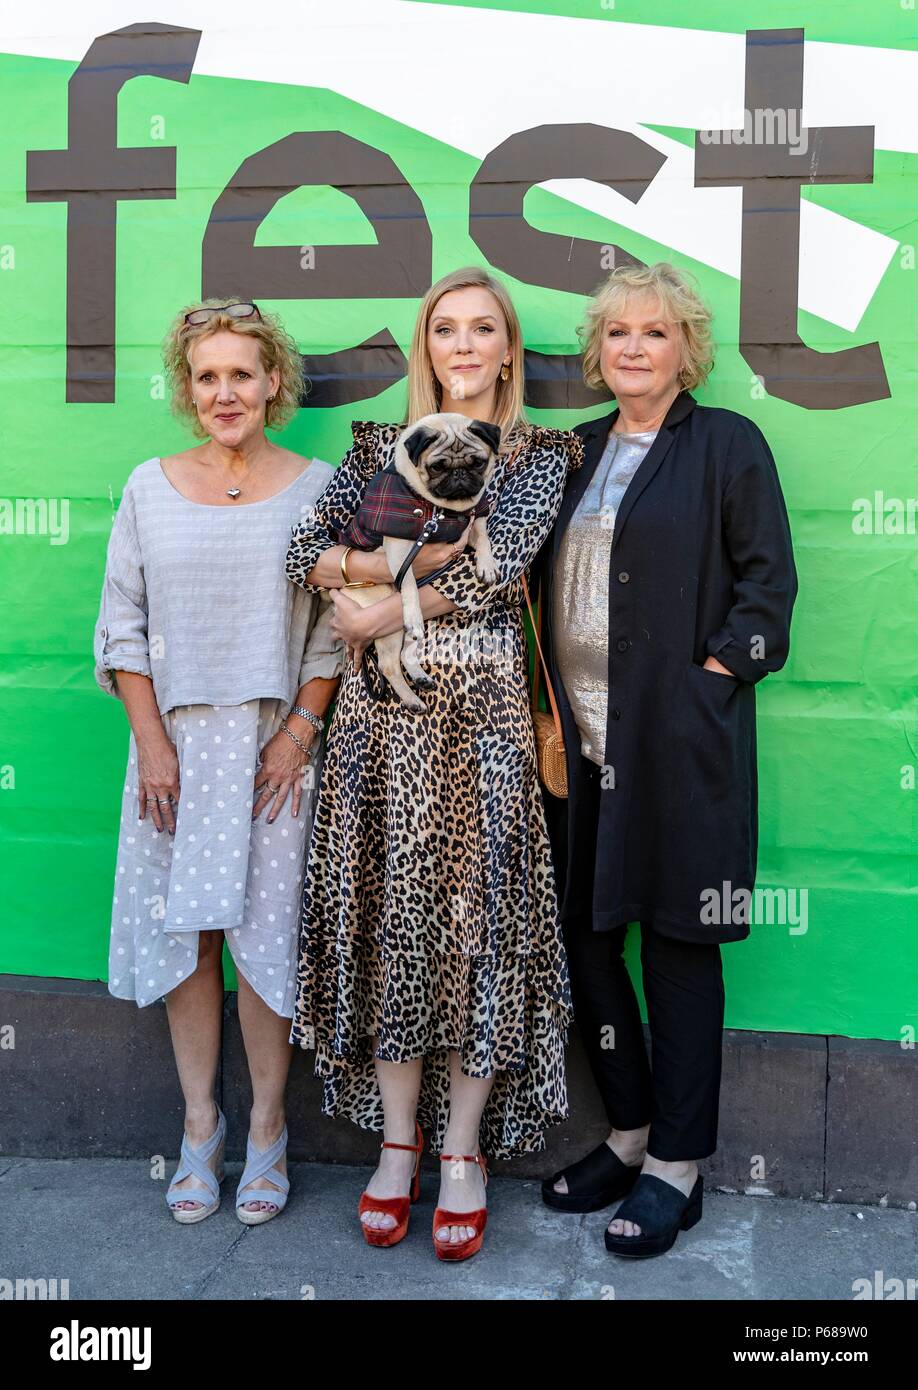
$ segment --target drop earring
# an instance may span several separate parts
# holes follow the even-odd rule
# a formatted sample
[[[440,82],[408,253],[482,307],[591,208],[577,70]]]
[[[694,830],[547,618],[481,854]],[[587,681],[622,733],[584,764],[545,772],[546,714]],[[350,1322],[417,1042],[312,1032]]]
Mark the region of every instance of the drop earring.
[[[509,368],[507,364],[502,364],[500,371],[500,378],[503,382],[509,380],[510,374]]]

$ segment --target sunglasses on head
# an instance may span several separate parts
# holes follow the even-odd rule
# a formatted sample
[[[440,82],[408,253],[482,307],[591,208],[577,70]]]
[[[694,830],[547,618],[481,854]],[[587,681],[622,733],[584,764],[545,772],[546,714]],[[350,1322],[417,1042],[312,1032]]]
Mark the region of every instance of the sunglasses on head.
[[[203,324],[216,314],[225,313],[234,318],[261,317],[258,306],[251,302],[233,302],[223,306],[206,307],[192,311],[185,315],[184,321],[187,325],[196,326]]]

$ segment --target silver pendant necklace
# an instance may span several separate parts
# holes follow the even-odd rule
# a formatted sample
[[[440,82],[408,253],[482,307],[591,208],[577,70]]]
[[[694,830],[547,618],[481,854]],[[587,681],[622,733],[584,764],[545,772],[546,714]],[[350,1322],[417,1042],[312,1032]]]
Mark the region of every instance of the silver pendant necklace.
[[[234,486],[226,489],[226,495],[234,500],[240,496],[242,489],[238,486]],[[252,464],[249,468],[244,476],[243,481],[247,482],[250,471],[251,473]]]
[[[226,495],[234,500],[240,496],[242,492],[241,486],[233,486],[226,489]],[[250,465],[242,481],[248,482],[249,473],[251,472],[254,465]]]

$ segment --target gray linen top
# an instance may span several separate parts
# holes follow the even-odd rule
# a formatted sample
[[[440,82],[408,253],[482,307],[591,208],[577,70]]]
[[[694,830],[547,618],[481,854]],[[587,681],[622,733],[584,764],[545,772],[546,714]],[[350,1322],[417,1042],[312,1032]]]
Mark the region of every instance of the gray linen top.
[[[629,433],[611,431],[599,463],[562,537],[554,575],[552,629],[554,634],[556,664],[580,734],[582,755],[599,765],[604,763],[608,696],[608,604],[611,555],[616,515],[628,485],[655,438],[656,431]]]
[[[307,592],[287,579],[284,567],[293,527],[310,517],[314,504],[335,472],[328,463],[314,458],[299,477],[269,499],[239,506],[198,503],[183,496],[168,480],[157,456],[138,465],[127,479],[111,533],[94,646],[96,680],[102,689],[120,698],[112,672],[122,669],[151,677],[160,714],[182,704],[236,705],[259,697],[276,697],[291,705],[300,686],[317,677],[334,678],[344,670],[343,643],[329,632],[334,608],[327,596]]]

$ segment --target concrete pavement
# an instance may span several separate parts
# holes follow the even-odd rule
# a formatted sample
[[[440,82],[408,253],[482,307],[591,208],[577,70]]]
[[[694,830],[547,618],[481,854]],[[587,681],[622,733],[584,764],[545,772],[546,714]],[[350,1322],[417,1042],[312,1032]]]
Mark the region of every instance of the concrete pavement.
[[[228,1164],[221,1211],[195,1226],[178,1226],[167,1212],[163,1192],[176,1164],[170,1160],[164,1177],[152,1178],[150,1163],[115,1159],[50,1160],[15,1157],[0,1160],[0,1280],[37,1279],[68,1281],[70,1299],[215,1300],[389,1300],[810,1299],[852,1301],[857,1290],[879,1289],[889,1280],[918,1279],[918,1214],[902,1209],[705,1192],[705,1217],[664,1258],[635,1262],[619,1260],[605,1252],[601,1234],[613,1211],[571,1217],[550,1211],[541,1203],[537,1181],[498,1177],[488,1183],[489,1221],[483,1251],[465,1265],[447,1265],[436,1259],[429,1236],[437,1188],[436,1172],[425,1168],[421,1202],[413,1208],[409,1236],[396,1248],[380,1251],[364,1244],[356,1217],[357,1200],[371,1169],[308,1163],[291,1164],[292,1190],[287,1210],[263,1227],[244,1228],[234,1215],[233,1200],[241,1164]]]

